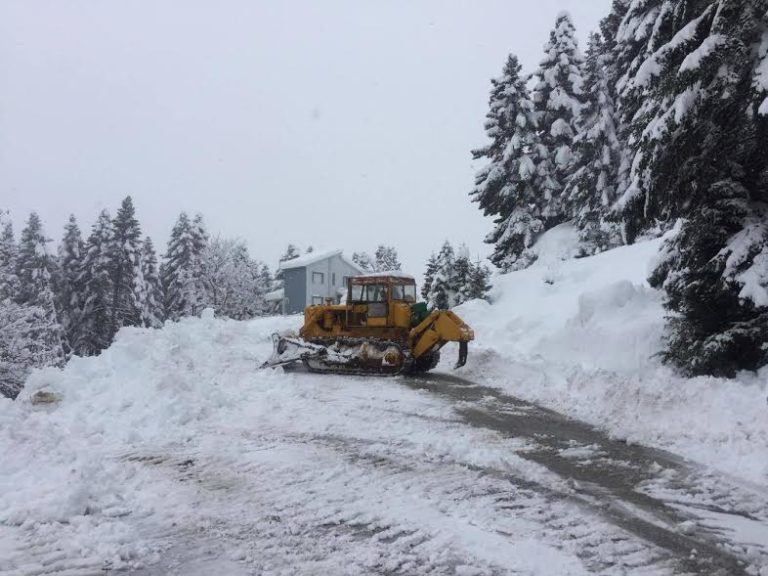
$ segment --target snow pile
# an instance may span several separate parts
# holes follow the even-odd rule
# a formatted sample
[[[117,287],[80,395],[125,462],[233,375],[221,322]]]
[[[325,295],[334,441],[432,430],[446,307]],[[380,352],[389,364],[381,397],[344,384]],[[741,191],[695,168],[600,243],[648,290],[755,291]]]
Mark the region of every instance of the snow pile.
[[[37,574],[41,563],[54,572],[57,568],[57,553],[33,563],[31,551],[19,546],[19,535],[33,547],[52,543],[78,557],[78,568],[98,566],[107,558],[115,568],[153,560],[161,550],[162,541],[150,548],[139,532],[152,532],[154,521],[167,526],[181,520],[169,504],[179,500],[179,486],[156,486],[145,469],[135,466],[135,455],[148,445],[155,451],[169,445],[185,445],[221,411],[237,406],[242,390],[253,384],[258,360],[271,348],[270,331],[296,324],[296,317],[270,319],[256,332],[246,323],[216,320],[206,313],[202,319],[187,319],[159,330],[129,328],[121,330],[114,344],[97,358],[74,358],[64,370],[50,368],[34,372],[16,402],[0,397],[0,451],[4,459],[0,475],[0,574]],[[43,390],[52,403],[35,402]],[[272,375],[265,372],[258,377],[268,380]],[[155,511],[164,510],[162,519]]]
[[[536,247],[540,259],[530,268],[494,278],[493,304],[474,300],[456,309],[476,334],[465,373],[489,385],[504,387],[511,393],[603,427],[618,436],[634,441],[667,448],[732,474],[762,483],[768,479],[768,369],[757,375],[743,374],[737,381],[704,377],[684,379],[662,365],[657,353],[663,348],[664,315],[661,293],[648,286],[646,279],[658,252],[661,239],[637,243],[587,258],[573,259],[576,234],[570,225],[562,225],[545,234]]]
[[[579,510],[567,501],[553,503],[526,488],[514,488],[506,475],[545,492],[571,494],[571,486],[558,475],[518,455],[528,441],[466,426],[451,405],[436,395],[409,388],[392,379],[320,377],[308,374],[255,369],[271,350],[270,333],[298,326],[301,317],[269,318],[246,322],[216,320],[208,311],[199,318],[167,324],[162,330],[122,329],[113,345],[97,358],[76,359],[64,369],[35,372],[17,401],[0,401],[0,450],[4,454],[0,478],[0,573],[9,576],[40,574],[97,574],[113,570],[155,574],[359,574],[398,569],[410,573],[490,574],[503,567],[531,574],[586,574],[578,555],[587,546],[602,549],[627,537],[622,532],[595,518],[584,531]],[[498,495],[511,492],[527,509],[510,514],[500,513]],[[35,398],[57,399],[50,404],[35,402]]]

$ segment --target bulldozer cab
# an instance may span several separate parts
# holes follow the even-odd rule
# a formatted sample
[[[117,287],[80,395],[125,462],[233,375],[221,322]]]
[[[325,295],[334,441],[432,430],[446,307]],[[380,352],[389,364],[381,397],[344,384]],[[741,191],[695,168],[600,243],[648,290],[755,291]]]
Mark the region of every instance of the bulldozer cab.
[[[348,289],[348,303],[389,303],[395,301],[411,303],[416,303],[416,284],[413,278],[405,276],[395,276],[387,274],[381,275],[370,275],[350,278]]]
[[[350,326],[375,326],[406,329],[410,327],[411,305],[416,303],[416,284],[414,279],[410,276],[388,273],[351,277],[348,282],[348,292],[347,307],[350,313],[348,321]]]

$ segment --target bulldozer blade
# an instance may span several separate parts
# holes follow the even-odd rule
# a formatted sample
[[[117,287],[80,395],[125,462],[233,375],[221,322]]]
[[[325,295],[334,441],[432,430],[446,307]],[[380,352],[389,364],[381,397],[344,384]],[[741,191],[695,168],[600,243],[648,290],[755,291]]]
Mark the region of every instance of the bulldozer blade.
[[[327,353],[324,347],[308,343],[298,338],[284,336],[278,333],[272,334],[273,346],[273,352],[270,358],[261,365],[259,369],[274,368],[281,366],[287,366],[300,361],[309,356],[321,356]]]
[[[457,369],[465,365],[468,357],[468,342],[463,341],[459,343],[459,356],[456,364],[453,369]]]

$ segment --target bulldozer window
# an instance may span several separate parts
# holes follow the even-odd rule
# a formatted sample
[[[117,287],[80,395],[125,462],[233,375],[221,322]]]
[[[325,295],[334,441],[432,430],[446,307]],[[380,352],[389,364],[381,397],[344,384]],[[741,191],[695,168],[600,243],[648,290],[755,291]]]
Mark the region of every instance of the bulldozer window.
[[[351,288],[351,301],[356,302],[386,302],[386,285],[382,284],[356,285],[354,283]]]
[[[415,285],[411,284],[398,284],[393,286],[393,300],[397,300],[404,301],[412,303],[416,302],[416,289]]]
[[[356,302],[360,302],[364,301],[365,291],[366,286],[362,285],[354,285],[354,283],[351,287],[351,301]]]
[[[373,284],[367,286],[367,295],[366,300],[369,302],[382,302],[386,301],[386,285]]]

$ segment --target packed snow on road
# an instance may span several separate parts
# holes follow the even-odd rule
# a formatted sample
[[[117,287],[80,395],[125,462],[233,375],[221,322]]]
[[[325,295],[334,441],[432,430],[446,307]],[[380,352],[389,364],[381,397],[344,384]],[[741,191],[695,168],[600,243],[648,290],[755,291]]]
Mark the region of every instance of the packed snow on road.
[[[454,350],[446,350],[444,364],[433,374],[421,377],[347,377],[256,369],[271,352],[270,333],[299,326],[300,317],[268,318],[244,322],[215,319],[210,311],[157,329],[123,329],[110,348],[94,358],[75,358],[64,368],[35,371],[16,402],[0,398],[0,575],[9,576],[130,573],[150,575],[427,574],[484,575],[511,574],[768,574],[768,420],[765,372],[731,381],[676,376],[657,361],[664,322],[660,296],[644,281],[659,240],[624,247],[594,257],[567,260],[572,230],[561,226],[538,243],[539,259],[532,268],[497,278],[492,303],[469,302],[457,310],[478,335],[465,368],[451,372]]]

